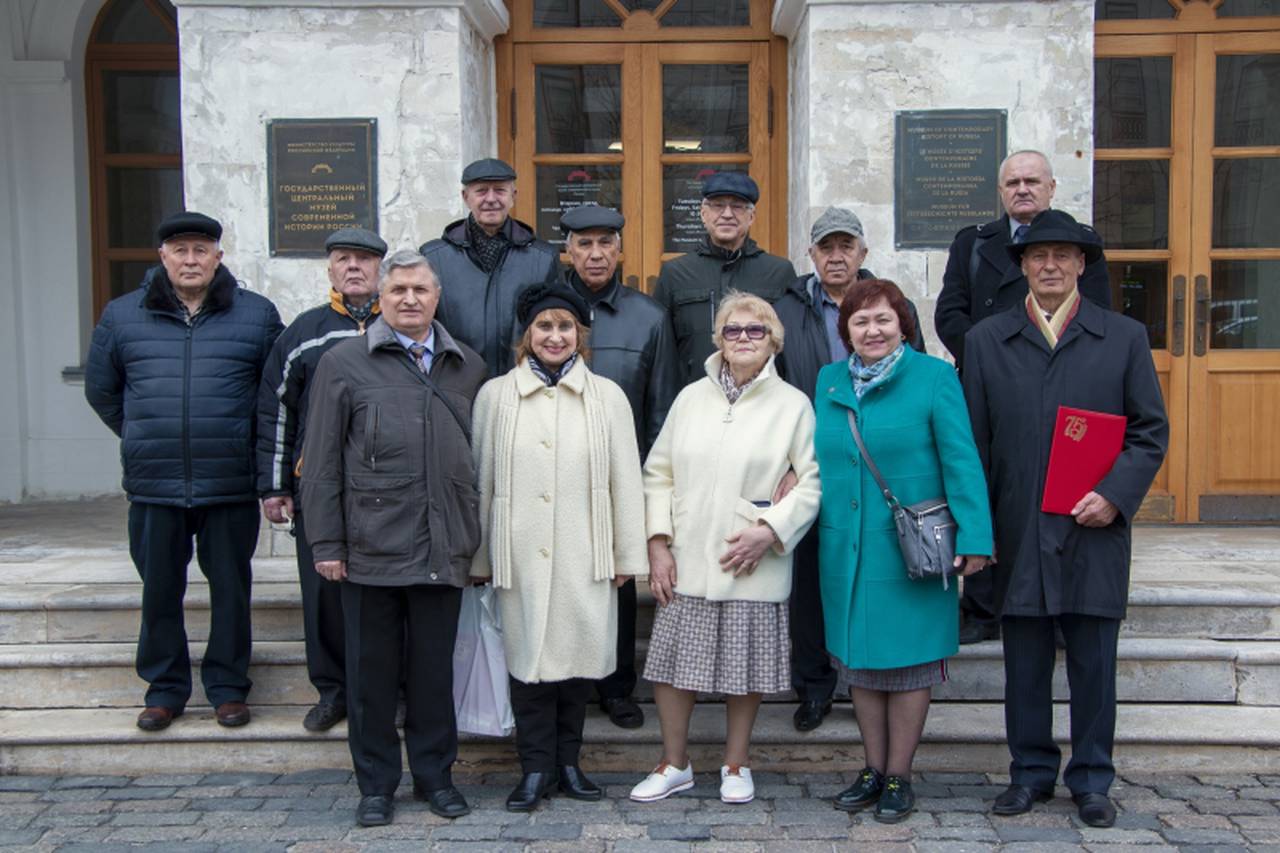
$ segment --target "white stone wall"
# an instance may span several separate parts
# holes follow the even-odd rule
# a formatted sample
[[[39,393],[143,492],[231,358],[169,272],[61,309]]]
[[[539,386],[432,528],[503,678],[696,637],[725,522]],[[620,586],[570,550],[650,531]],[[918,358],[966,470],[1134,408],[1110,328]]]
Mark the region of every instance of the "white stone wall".
[[[1006,109],[1009,151],[1032,147],[1048,154],[1059,182],[1054,204],[1089,222],[1092,202],[1093,0],[1055,0],[1048,2],[969,0],[925,3],[908,0],[848,0],[841,2],[782,0],[774,19],[791,41],[791,194],[790,251],[799,271],[812,269],[807,254],[808,225],[829,205],[849,206],[862,218],[870,247],[867,266],[880,276],[895,279],[918,304],[932,352],[944,352],[933,333],[932,314],[946,260],[946,251],[894,250],[894,118],[897,111],[944,109]]]
[[[379,230],[392,248],[417,246],[440,233],[443,225],[462,214],[459,175],[467,161],[496,151],[492,48],[460,8],[291,8],[275,6],[243,8],[183,4],[179,9],[182,74],[184,162],[187,205],[223,221],[225,262],[240,280],[275,301],[286,321],[322,300],[327,287],[323,259],[271,258],[269,252],[266,122],[274,118],[372,117],[377,119]]]

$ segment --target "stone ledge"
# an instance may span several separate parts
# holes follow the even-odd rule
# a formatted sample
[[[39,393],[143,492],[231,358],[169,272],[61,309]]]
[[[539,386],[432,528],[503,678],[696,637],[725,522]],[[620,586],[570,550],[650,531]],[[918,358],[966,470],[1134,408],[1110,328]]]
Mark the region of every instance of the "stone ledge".
[[[234,0],[173,0],[176,7],[220,7],[233,6],[240,9],[281,7],[290,8],[352,9],[369,8],[459,8],[484,39],[488,41],[509,30],[510,21],[505,5],[499,0]]]

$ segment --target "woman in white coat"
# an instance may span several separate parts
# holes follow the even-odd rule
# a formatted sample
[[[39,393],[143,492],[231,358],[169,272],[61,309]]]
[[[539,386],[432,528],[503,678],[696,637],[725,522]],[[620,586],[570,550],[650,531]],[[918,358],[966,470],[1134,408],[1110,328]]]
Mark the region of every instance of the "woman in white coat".
[[[615,671],[618,607],[614,587],[647,573],[641,475],[632,414],[625,393],[611,381],[590,372],[583,358],[591,311],[569,287],[538,285],[525,292],[516,309],[525,331],[517,349],[517,367],[485,384],[475,401],[473,450],[477,457],[483,541],[471,568],[474,579],[490,578],[497,589],[523,778],[506,801],[510,811],[531,811],[555,788],[577,800],[599,800],[603,792],[578,768],[583,726],[593,682]]]
[[[783,348],[783,329],[772,307],[759,297],[734,292],[724,300],[716,316],[714,341],[720,349],[705,361],[706,377],[687,386],[676,399],[644,469],[651,588],[659,604],[648,652],[645,677],[653,682],[663,738],[663,757],[657,768],[631,791],[631,799],[648,803],[693,786],[693,772],[687,751],[688,727],[697,692],[726,693],[727,733],[719,796],[726,803],[746,803],[755,797],[748,761],[751,732],[763,693],[790,690],[788,613],[787,600],[791,585],[791,553],[817,515],[821,494],[814,452],[814,413],[805,394],[778,378],[773,356]],[[772,499],[788,470],[797,476],[794,488],[774,504]]]

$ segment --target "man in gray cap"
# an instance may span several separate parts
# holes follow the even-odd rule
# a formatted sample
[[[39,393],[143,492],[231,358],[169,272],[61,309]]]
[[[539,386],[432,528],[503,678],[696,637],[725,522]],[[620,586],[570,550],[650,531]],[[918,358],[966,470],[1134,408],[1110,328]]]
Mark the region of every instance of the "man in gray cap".
[[[320,699],[307,713],[302,724],[307,731],[324,732],[346,717],[344,634],[340,584],[326,580],[316,572],[299,505],[297,472],[300,464],[311,382],[321,356],[342,339],[363,334],[367,325],[379,312],[377,297],[379,263],[388,249],[381,237],[363,228],[343,228],[330,235],[324,244],[328,255],[327,273],[330,286],[327,302],[299,315],[277,339],[265,366],[259,394],[257,443],[258,461],[258,488],[266,516],[274,523],[292,522],[302,595],[305,648],[309,678]]]
[[[462,199],[470,215],[447,225],[441,237],[424,244],[420,249],[438,275],[442,290],[439,318],[457,339],[478,351],[484,359],[491,377],[503,374],[514,366],[513,345],[517,337],[515,307],[521,292],[531,284],[543,282],[553,284],[560,279],[559,253],[551,244],[537,238],[531,227],[509,216],[516,200],[516,173],[508,163],[488,157],[469,164],[462,173]]]
[[[789,260],[765,253],[749,236],[760,191],[755,181],[742,172],[718,172],[705,179],[702,192],[701,218],[707,234],[696,250],[663,264],[654,297],[671,315],[678,353],[680,381],[682,387],[704,376],[703,363],[715,350],[712,338],[714,317],[726,290],[736,290],[757,295],[774,304],[793,284],[796,273]]]
[[[146,731],[161,731],[183,712],[193,690],[182,607],[193,548],[209,586],[211,615],[209,635],[200,670],[204,689],[220,726],[248,724],[251,558],[256,546],[260,520],[255,484],[254,409],[263,365],[282,324],[271,301],[242,287],[221,261],[221,224],[206,215],[185,211],[162,220],[157,232],[161,265],[150,269],[139,288],[108,303],[95,330],[85,373],[85,397],[105,424],[122,439],[123,485],[129,499],[128,525],[130,552],[143,584],[141,626],[136,661],[137,674],[149,685],[137,726]]]
[[[869,252],[861,219],[848,209],[830,207],[812,224],[809,254],[814,266],[814,273],[800,276],[774,305],[786,333],[786,349],[777,357],[780,376],[813,399],[818,371],[827,364],[849,358],[836,328],[840,302],[854,280],[876,277],[861,265]],[[789,602],[792,655],[792,685],[801,701],[792,720],[798,731],[815,730],[829,712],[837,678],[826,653],[818,570],[818,528],[815,524],[796,549]],[[923,353],[925,346],[918,324],[911,346]],[[916,317],[916,309],[912,303],[909,308]]]
[[[560,223],[571,265],[565,273],[565,282],[587,302],[591,311],[590,365],[593,372],[616,382],[624,391],[632,408],[641,462],[660,431],[679,387],[675,347],[669,319],[662,307],[647,295],[623,285],[618,270],[624,217],[615,210],[594,204],[577,207],[563,214]],[[636,583],[632,579],[618,589],[619,607],[616,672],[596,682],[601,707],[615,725],[630,729],[643,725],[643,712],[631,697],[637,681],[635,658]]]

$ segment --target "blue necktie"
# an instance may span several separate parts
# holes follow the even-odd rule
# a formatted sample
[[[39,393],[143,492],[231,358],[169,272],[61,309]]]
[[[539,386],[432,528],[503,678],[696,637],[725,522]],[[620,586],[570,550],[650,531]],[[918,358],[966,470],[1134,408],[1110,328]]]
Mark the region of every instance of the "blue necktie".
[[[416,343],[409,346],[409,350],[418,368],[421,372],[426,373],[427,369],[425,359],[426,348],[424,344]]]
[[[1029,225],[1022,224],[1017,226],[1014,232],[1013,239],[1013,243],[1023,243],[1026,234],[1029,230]]]

